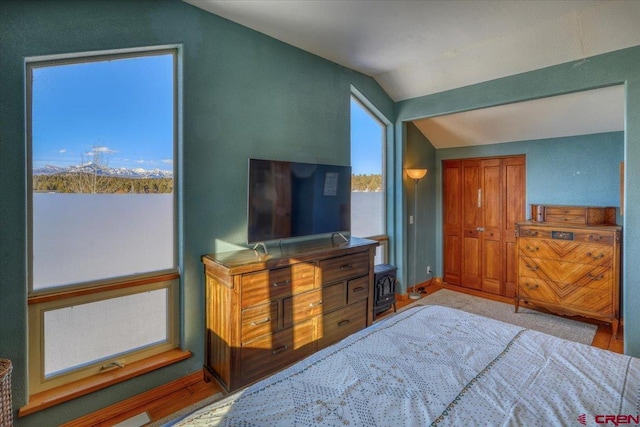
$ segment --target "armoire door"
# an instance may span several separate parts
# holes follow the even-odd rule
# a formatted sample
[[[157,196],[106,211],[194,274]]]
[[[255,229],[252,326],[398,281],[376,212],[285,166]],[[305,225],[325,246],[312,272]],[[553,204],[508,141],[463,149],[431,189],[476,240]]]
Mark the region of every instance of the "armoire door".
[[[515,263],[515,223],[525,219],[525,156],[520,156],[443,161],[443,211],[444,281],[448,283],[510,297],[515,295],[516,268]]]

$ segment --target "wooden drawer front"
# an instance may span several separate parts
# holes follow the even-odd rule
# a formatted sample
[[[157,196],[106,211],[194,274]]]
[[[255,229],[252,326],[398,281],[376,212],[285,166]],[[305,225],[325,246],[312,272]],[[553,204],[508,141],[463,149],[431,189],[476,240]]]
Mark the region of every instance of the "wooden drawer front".
[[[528,278],[520,278],[519,298],[533,302],[547,303],[552,304],[566,308],[575,312],[587,312],[607,317],[614,316],[612,296],[611,288],[594,288],[575,285],[557,283]]]
[[[327,286],[322,288],[323,312],[328,312],[341,307],[345,306],[347,303],[347,295],[346,282],[340,282],[333,285]]]
[[[558,296],[558,291],[555,286],[553,286],[549,283],[543,280],[527,277],[520,277],[518,290],[520,299],[528,300],[551,303],[552,304],[558,304],[562,301]]]
[[[271,270],[265,270],[254,273],[243,275],[242,280],[242,309],[269,300],[281,298],[313,289],[315,285],[315,266],[310,263],[298,263],[288,267]]]
[[[581,224],[582,225],[586,224],[586,219],[585,215],[576,215],[564,214],[560,215],[550,214],[546,214],[546,222],[559,223]]]
[[[521,256],[553,260],[559,260],[567,262],[572,262],[585,263],[599,265],[611,265],[613,260],[613,248],[610,246],[572,241],[553,240],[526,238],[521,238],[519,246]]]
[[[367,301],[364,300],[330,313],[323,316],[318,327],[318,348],[323,348],[336,342],[366,327],[366,315]]]
[[[261,336],[278,330],[278,302],[276,301],[270,303],[252,307],[242,310],[242,342],[244,343]]]
[[[585,219],[586,213],[585,208],[573,207],[548,206],[547,206],[545,209],[545,213],[548,221],[549,216],[580,216]]]
[[[534,278],[561,283],[570,284],[595,288],[610,287],[613,279],[613,270],[608,266],[602,266],[587,264],[576,263],[527,257],[521,257],[519,265],[519,276],[526,278]]]
[[[357,279],[350,280],[348,283],[347,304],[351,304],[357,301],[359,301],[367,298],[369,294],[369,276],[365,276]]]
[[[321,282],[323,285],[360,276],[365,275],[369,272],[369,252],[362,252],[360,253],[327,259],[320,261],[320,268]]]
[[[574,234],[574,240],[582,242],[598,244],[607,245],[612,245],[615,240],[615,234],[612,232],[599,232],[595,231],[591,232],[585,231],[579,231]]]
[[[610,231],[604,231],[598,230],[588,231],[578,229],[562,228],[563,227],[556,228],[546,227],[548,228],[526,227],[521,227],[519,233],[521,238],[549,239],[556,242],[569,241],[592,243],[607,245],[612,245],[615,240],[615,230]],[[573,237],[569,240],[553,239],[554,232],[563,232],[570,233]]]
[[[587,311],[607,317],[612,317],[614,314],[613,308],[612,293],[610,288],[597,289],[589,287],[571,286],[565,292],[562,299],[563,305],[567,307],[572,308],[577,311]]]
[[[320,315],[323,313],[324,304],[322,291],[319,289],[296,295],[287,298],[283,300],[283,327],[287,328],[300,321]]]
[[[315,342],[316,320],[299,323],[295,326],[264,337],[242,346],[240,353],[240,360],[239,373],[242,378],[240,382],[242,385],[267,375],[313,353],[315,349]]]

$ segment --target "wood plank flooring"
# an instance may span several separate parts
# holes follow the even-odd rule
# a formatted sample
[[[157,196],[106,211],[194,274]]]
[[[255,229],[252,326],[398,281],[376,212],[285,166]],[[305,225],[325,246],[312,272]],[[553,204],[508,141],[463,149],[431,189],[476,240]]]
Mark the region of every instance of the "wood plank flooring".
[[[217,393],[223,392],[222,388],[215,382],[205,383],[202,372],[196,372],[166,385],[85,416],[66,424],[61,427],[90,426],[97,426],[101,427],[112,426],[143,412],[154,422],[162,419],[178,411]],[[613,339],[610,325],[593,320],[579,317],[571,317],[572,319],[596,324],[598,328],[591,346],[610,350],[619,353],[623,353],[623,339]],[[429,281],[416,288],[425,292],[425,296],[442,288],[453,290],[493,300],[513,304],[512,299],[441,283],[436,281]],[[406,295],[398,295],[397,309],[403,307],[415,301],[407,298]],[[379,314],[376,319],[392,314],[394,310],[390,309],[386,312]],[[619,332],[622,337],[622,327]],[[541,311],[545,309],[535,307]]]

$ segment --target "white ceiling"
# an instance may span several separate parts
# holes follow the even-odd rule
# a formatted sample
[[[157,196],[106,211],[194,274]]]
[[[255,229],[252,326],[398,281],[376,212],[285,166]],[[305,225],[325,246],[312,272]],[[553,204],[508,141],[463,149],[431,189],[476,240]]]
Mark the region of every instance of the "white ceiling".
[[[580,61],[587,57],[640,44],[640,1],[628,0],[485,1],[451,0],[444,1],[360,0],[185,0],[186,2],[292,45],[373,77],[396,102],[571,61]],[[575,94],[571,105],[573,116],[570,121],[573,129],[557,124],[548,128],[558,129],[563,135],[543,134],[530,135],[529,129],[549,127],[527,125],[527,117],[509,115],[511,130],[521,140],[576,134],[594,133],[610,131],[612,122],[622,124],[622,116],[616,121],[608,104],[590,102],[588,114],[580,114],[584,103],[579,100],[580,94]],[[455,126],[448,125],[448,139],[453,133],[457,144],[474,144],[468,138],[453,131],[468,122],[464,112],[455,116]],[[466,129],[464,134],[494,138],[493,142],[503,142],[505,136],[497,134],[495,129]],[[561,116],[567,112],[554,102],[555,97],[547,100],[548,118]],[[439,140],[420,122],[420,128],[435,146],[451,146],[451,142]],[[624,103],[624,92],[619,90],[606,101],[616,104],[616,112]],[[495,111],[503,115],[510,105],[482,112],[486,120],[497,119],[489,113]],[[488,121],[473,119],[480,127],[487,127]],[[522,110],[524,105],[510,104],[517,110]]]

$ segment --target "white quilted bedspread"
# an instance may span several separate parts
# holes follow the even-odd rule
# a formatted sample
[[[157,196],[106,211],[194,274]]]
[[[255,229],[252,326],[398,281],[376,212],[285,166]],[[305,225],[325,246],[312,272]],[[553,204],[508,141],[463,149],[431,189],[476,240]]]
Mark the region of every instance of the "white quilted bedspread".
[[[179,420],[175,426],[461,426],[574,426],[603,424],[604,416],[637,416],[640,409],[640,360],[576,343],[476,315],[441,306],[424,306],[407,310],[372,326],[260,382]]]

